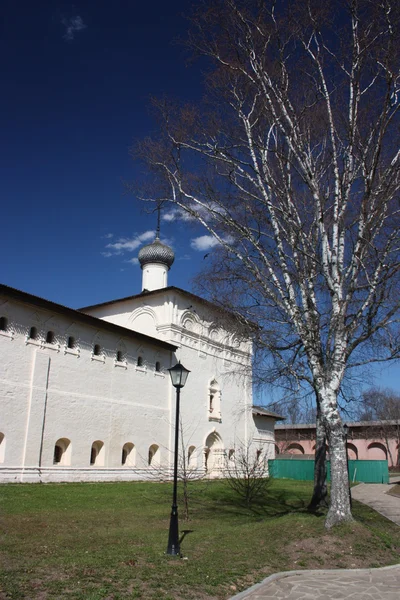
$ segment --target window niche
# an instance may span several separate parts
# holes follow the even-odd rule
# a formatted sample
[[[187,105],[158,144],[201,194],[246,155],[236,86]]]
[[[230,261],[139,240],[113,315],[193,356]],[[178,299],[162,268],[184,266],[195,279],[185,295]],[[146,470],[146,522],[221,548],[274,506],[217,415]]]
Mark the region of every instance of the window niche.
[[[126,443],[125,443],[122,449],[121,465],[124,466],[128,467],[130,466],[134,466],[136,461],[136,450],[134,444],[130,442]]]
[[[105,351],[98,337],[96,336],[93,342],[91,357],[92,362],[93,361],[97,361],[103,363],[105,363]]]
[[[9,324],[9,319],[5,316],[1,316],[0,319],[0,335],[13,339],[13,335],[14,333]]]
[[[79,357],[80,351],[76,336],[71,335],[67,337],[65,345],[64,352],[66,354],[71,354],[76,356]]]
[[[90,459],[90,465],[93,466],[104,466],[104,442],[99,440],[98,440],[94,442],[93,443],[91,448]]]
[[[155,467],[159,467],[160,465],[160,450],[158,445],[154,444],[149,447],[148,458],[148,466]]]
[[[208,391],[208,412],[210,421],[221,421],[221,392],[220,387],[216,379],[213,379],[210,384]]]
[[[144,373],[147,371],[145,359],[142,349],[137,350],[138,354],[137,353],[136,366],[135,364],[136,371],[140,371],[140,372]]]
[[[44,342],[43,346],[50,349],[58,351],[60,350],[60,345],[57,340],[55,333],[53,330],[48,330],[45,335]]]
[[[0,463],[3,463],[5,459],[5,455],[6,441],[4,433],[1,433],[0,431]]]
[[[125,345],[121,342],[116,349],[115,359],[114,363],[116,367],[121,367],[126,369],[127,367],[127,351]]]
[[[69,439],[65,438],[61,438],[56,441],[54,448],[53,459],[53,465],[66,466],[71,464],[71,443]]]

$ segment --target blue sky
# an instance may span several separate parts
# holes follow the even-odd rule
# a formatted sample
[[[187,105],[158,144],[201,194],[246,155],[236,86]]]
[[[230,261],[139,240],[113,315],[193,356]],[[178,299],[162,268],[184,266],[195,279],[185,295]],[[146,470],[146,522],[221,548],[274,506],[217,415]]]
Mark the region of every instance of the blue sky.
[[[72,307],[79,307],[141,292],[141,271],[135,260],[140,245],[151,240],[156,223],[155,215],[146,214],[134,197],[125,193],[124,181],[134,181],[140,167],[132,161],[128,151],[134,141],[150,133],[154,126],[149,110],[149,96],[165,94],[185,99],[198,99],[202,92],[200,66],[187,66],[184,48],[172,41],[185,34],[187,23],[182,15],[191,5],[185,0],[142,2],[131,0],[82,0],[73,4],[54,0],[2,0],[3,28],[1,39],[2,92],[0,96],[0,190],[2,202],[1,252],[3,257],[2,283]],[[210,240],[195,225],[179,220],[162,222],[162,234],[175,249],[176,259],[169,276],[169,284],[190,289],[192,276],[199,270]],[[378,376],[377,382],[398,388],[397,366]]]
[[[88,0],[72,4],[53,1],[7,0],[3,6],[4,26],[1,43],[2,91],[0,96],[1,142],[1,188],[3,224],[0,240],[3,259],[2,282],[74,308],[141,292],[141,268],[132,263],[141,244],[150,240],[156,225],[156,216],[146,214],[134,197],[125,193],[124,181],[134,181],[140,167],[132,162],[128,151],[134,141],[151,132],[154,126],[149,111],[149,96],[166,94],[189,99],[201,95],[201,78],[197,67],[187,67],[183,47],[172,42],[186,31],[187,24],[182,14],[191,4],[183,1],[146,3],[124,0],[112,2]],[[174,247],[177,258],[168,283],[187,288],[207,248],[207,240],[196,240],[205,233],[191,225],[164,221],[161,231]]]

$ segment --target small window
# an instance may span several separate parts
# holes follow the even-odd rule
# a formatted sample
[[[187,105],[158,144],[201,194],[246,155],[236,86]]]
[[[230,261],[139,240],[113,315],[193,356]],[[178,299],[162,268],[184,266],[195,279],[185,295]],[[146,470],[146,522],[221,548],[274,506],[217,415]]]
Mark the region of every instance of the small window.
[[[137,365],[138,367],[142,367],[143,365],[143,358],[142,356],[138,356],[137,361]]]
[[[54,449],[54,453],[53,462],[55,464],[59,464],[61,461],[63,453],[63,449],[58,445],[56,445]]]
[[[94,442],[93,443],[91,448],[90,461],[90,465],[100,466],[104,466],[104,442],[98,440]]]
[[[0,318],[0,330],[6,332],[8,328],[8,319],[4,316]]]
[[[29,339],[34,340],[36,340],[38,336],[38,332],[36,326],[35,328],[34,326],[30,328],[29,335]]]
[[[46,343],[51,344],[53,344],[55,339],[54,332],[52,331],[48,331],[46,335]]]
[[[74,349],[76,346],[76,342],[74,337],[70,336],[69,335],[67,342],[67,348],[70,349]]]
[[[234,449],[230,449],[228,453],[228,460],[233,462],[235,459],[235,451]]]
[[[116,353],[116,361],[119,362],[123,362],[124,360],[124,355],[123,351],[119,350]]]
[[[125,443],[122,449],[122,453],[121,464],[127,466],[134,466],[135,462],[135,447],[133,443]]]
[[[95,344],[93,350],[93,355],[96,356],[100,356],[101,354],[101,348],[100,344]]]
[[[148,454],[148,465],[151,466],[159,466],[160,464],[160,455],[159,446],[155,444],[154,444],[150,446]]]
[[[71,465],[71,444],[69,439],[65,438],[61,438],[56,441],[54,448],[53,459],[53,465]]]
[[[161,372],[161,365],[159,361],[158,360],[155,364],[155,371],[157,372]]]

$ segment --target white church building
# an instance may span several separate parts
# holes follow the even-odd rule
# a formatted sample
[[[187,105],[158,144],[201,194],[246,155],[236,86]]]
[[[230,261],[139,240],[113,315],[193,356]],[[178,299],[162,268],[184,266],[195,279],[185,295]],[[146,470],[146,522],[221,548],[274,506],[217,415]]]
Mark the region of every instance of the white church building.
[[[227,460],[235,461],[235,451],[239,444],[250,444],[268,458],[274,458],[274,425],[279,416],[253,404],[251,374],[252,350],[251,341],[238,337],[228,318],[221,318],[221,309],[191,293],[169,285],[166,276],[175,259],[172,249],[160,241],[157,234],[155,241],[139,250],[139,260],[142,270],[142,292],[133,296],[75,310],[4,285],[0,286],[0,482],[46,482],[144,480],[169,471],[173,462],[175,394],[168,371],[178,360],[191,372],[181,394],[181,449],[191,470],[210,477],[223,476]]]

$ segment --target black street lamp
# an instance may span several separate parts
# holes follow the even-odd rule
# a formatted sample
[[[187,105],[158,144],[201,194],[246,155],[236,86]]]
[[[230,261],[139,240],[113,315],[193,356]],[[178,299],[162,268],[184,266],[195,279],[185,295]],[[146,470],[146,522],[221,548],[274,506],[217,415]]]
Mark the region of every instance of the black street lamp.
[[[171,377],[172,384],[176,389],[176,409],[175,432],[174,463],[173,490],[173,497],[170,522],[168,545],[166,553],[172,555],[180,555],[178,519],[177,494],[177,481],[178,459],[179,424],[180,390],[185,385],[189,372],[180,362],[168,370]]]
[[[345,443],[346,457],[347,463],[348,483],[348,490],[350,507],[352,508],[352,500],[350,482],[350,474],[349,465],[348,450],[347,445],[349,428],[346,422],[343,426],[344,433],[345,439]]]

